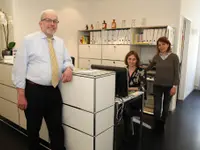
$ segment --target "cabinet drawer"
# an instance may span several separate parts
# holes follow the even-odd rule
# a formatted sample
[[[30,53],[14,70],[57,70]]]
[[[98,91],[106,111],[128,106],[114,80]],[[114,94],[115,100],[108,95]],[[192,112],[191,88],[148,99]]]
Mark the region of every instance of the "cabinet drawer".
[[[11,76],[12,76],[12,65],[4,64],[0,64],[0,71],[1,69],[0,78],[0,83],[7,85],[12,86],[14,87]]]
[[[113,127],[112,127],[106,131],[96,137],[92,137],[88,135],[73,129],[67,126],[64,126],[65,135],[66,139],[65,144],[66,142],[66,148],[70,150],[105,150],[112,150],[113,148],[113,131],[114,131]],[[94,142],[95,140],[95,144]],[[94,147],[95,145],[95,149]]]
[[[64,130],[66,139],[65,141],[66,149],[71,150],[93,150],[94,145],[93,144],[94,140],[92,139],[94,138],[88,135],[71,128],[67,126],[64,126]]]
[[[125,61],[124,60],[126,55],[130,50],[130,46],[128,45],[117,45],[115,49],[115,60]]]
[[[1,98],[0,99],[0,115],[1,115],[11,121],[18,125],[19,125],[18,118],[18,109],[17,104],[15,104],[9,101],[5,100]]]
[[[108,66],[114,66],[121,67],[125,67],[125,65],[123,61],[114,61],[106,60],[102,60],[102,64]]]
[[[93,59],[86,59],[80,58],[79,61],[79,68],[83,68],[87,69],[90,68],[91,64],[101,64],[101,60]]]
[[[101,59],[101,45],[90,45],[89,53],[90,51],[89,55],[89,58],[92,58]]]
[[[90,58],[101,59],[101,45],[80,45],[79,48],[79,57],[84,58]]]
[[[106,59],[115,60],[115,45],[102,45],[102,59]]]
[[[100,133],[105,131],[112,126],[113,126],[114,122],[113,123],[114,110],[114,106],[111,107],[95,114],[82,110],[66,105],[64,105],[63,108],[63,114],[64,114],[63,118],[63,122],[64,124],[79,130],[92,136],[94,136],[100,134]],[[96,132],[94,134],[94,125],[95,125]],[[96,123],[94,124],[94,116],[96,119],[95,118]],[[74,114],[76,115],[71,115]],[[96,118],[95,116],[96,114]]]
[[[123,61],[126,55],[130,50],[130,46],[128,45],[103,45],[102,48],[102,59],[114,60]]]
[[[94,127],[93,129],[94,123],[94,118],[93,114],[82,110],[71,107],[67,105],[63,105],[63,115],[64,113],[63,119],[63,123],[86,133],[92,136],[94,135],[93,130],[94,132]],[[71,115],[74,114],[76,115]]]
[[[26,119],[24,111],[23,111],[19,109],[19,123],[20,127],[24,128],[25,130],[26,128]]]
[[[15,88],[9,87],[5,85],[0,84],[0,97],[1,97],[7,100],[11,101],[15,103],[17,103],[17,90]]]

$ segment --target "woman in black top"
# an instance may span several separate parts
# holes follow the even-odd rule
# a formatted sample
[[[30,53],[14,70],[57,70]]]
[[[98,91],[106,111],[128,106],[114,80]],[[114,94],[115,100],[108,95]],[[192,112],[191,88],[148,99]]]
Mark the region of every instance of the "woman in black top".
[[[128,53],[127,54],[125,58],[125,64],[126,64],[128,69],[129,83],[129,91],[135,91],[142,90],[143,86],[144,88],[146,84],[146,80],[145,71],[143,68],[140,68],[140,60],[138,55],[135,51],[131,51]]]
[[[126,56],[124,61],[127,67],[128,71],[129,89],[129,91],[135,91],[144,90],[146,84],[146,80],[145,71],[143,68],[140,68],[140,60],[138,54],[134,51],[130,51]],[[138,116],[140,111],[141,103],[140,101],[135,101],[132,103],[127,104],[124,110],[124,117],[123,115],[124,123],[124,128],[126,137],[129,136],[131,136],[132,131],[131,126],[131,120],[132,116]]]

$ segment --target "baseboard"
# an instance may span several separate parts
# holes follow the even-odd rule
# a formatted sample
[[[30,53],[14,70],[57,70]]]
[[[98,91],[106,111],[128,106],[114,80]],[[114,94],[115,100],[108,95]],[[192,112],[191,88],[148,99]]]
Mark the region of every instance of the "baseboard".
[[[6,118],[0,115],[0,121],[7,125],[8,126],[19,132],[21,134],[27,137],[27,130],[26,130],[18,125],[14,123]],[[40,145],[44,147],[49,150],[50,150],[50,143],[49,143],[46,141],[40,138]]]

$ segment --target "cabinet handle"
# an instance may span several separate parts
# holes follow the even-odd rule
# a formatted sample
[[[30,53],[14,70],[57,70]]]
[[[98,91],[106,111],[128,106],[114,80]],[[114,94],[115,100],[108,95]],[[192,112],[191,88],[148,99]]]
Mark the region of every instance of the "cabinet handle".
[[[115,61],[112,62],[115,64]]]

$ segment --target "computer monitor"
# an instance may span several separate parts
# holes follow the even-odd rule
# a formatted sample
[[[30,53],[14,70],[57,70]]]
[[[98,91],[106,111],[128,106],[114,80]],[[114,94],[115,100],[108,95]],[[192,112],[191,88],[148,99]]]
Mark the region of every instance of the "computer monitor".
[[[115,71],[116,75],[115,84],[115,96],[118,97],[124,97],[128,96],[128,73],[127,68],[123,67],[108,66],[102,65],[96,65],[92,64],[91,67],[91,69],[97,69],[102,70]]]

